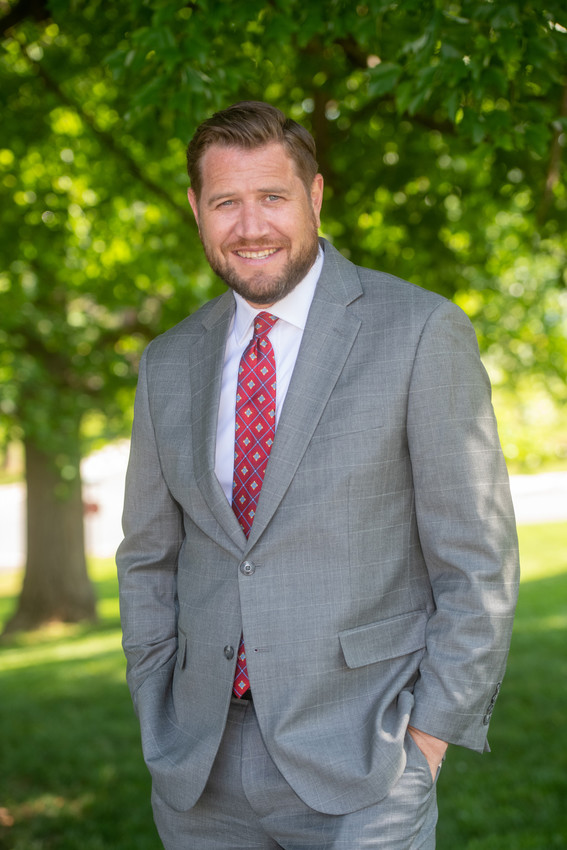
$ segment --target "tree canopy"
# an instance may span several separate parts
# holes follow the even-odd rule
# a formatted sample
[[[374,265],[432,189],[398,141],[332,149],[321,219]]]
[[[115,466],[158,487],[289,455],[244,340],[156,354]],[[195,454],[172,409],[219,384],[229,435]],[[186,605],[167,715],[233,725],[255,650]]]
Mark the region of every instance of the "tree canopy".
[[[56,470],[55,490],[62,499],[78,479],[80,454],[95,438],[127,432],[138,358],[146,342],[220,290],[204,261],[185,195],[184,148],[197,124],[215,110],[241,99],[269,100],[312,130],[317,142],[320,167],[326,182],[322,229],[352,261],[391,272],[451,297],[472,317],[494,381],[520,398],[536,394],[559,405],[565,403],[567,199],[562,158],[567,130],[567,17],[562,0],[432,0],[299,2],[295,0],[250,0],[245,5],[222,0],[118,0],[110,4],[99,0],[3,0],[0,84],[5,109],[0,154],[0,288],[3,308],[0,314],[0,415],[7,433],[20,436]]]

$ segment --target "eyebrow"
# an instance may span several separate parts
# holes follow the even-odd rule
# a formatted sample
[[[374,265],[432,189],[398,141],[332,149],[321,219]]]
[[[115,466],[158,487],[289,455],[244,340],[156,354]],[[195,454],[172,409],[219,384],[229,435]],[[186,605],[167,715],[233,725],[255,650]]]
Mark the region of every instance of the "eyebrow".
[[[227,192],[218,193],[209,197],[206,201],[207,205],[210,205],[224,198],[230,197],[235,193]]]
[[[279,187],[261,188],[261,187],[256,190],[257,195],[290,195],[289,188]],[[222,200],[231,198],[238,194],[236,191],[225,191],[224,192],[220,192],[209,197],[206,201],[207,205],[212,205]]]

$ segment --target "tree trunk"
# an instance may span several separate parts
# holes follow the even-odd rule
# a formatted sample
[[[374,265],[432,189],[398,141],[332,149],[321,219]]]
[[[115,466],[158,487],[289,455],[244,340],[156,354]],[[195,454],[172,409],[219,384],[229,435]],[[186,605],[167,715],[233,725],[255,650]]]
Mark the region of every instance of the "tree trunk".
[[[52,458],[28,439],[25,443],[27,498],[27,561],[23,585],[16,612],[6,625],[4,633],[34,628],[51,621],[76,622],[95,619],[96,612],[94,591],[87,574],[84,545],[83,505],[78,452],[76,465],[78,475],[70,482],[64,481]]]

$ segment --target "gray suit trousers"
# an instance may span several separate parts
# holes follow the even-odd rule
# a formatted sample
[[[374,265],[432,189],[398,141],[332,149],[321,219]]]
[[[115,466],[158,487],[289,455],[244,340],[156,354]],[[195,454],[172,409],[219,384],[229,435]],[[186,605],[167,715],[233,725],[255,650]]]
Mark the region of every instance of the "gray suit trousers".
[[[173,811],[154,791],[152,798],[155,819],[165,850],[306,850],[311,847],[320,850],[357,850],[363,848],[392,850],[434,850],[437,815],[436,790],[427,761],[411,737],[406,734],[405,747],[407,761],[404,773],[387,796],[376,804],[345,815],[328,815],[313,810],[298,797],[278,770],[264,746],[252,703],[234,699],[231,705],[226,730],[205,791],[194,808],[186,812]]]

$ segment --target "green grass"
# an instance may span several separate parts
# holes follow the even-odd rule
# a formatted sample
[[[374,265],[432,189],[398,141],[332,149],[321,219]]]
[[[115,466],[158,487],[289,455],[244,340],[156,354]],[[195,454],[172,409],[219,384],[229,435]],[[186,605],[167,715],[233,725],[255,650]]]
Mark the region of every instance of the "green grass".
[[[138,728],[125,684],[113,563],[93,562],[90,570],[98,589],[100,621],[96,627],[59,626],[12,638],[0,648],[0,850],[160,850],[150,811],[150,783],[141,757]],[[490,730],[491,754],[482,756],[452,747],[439,781],[440,824],[438,831],[438,850],[550,850],[567,847],[567,527],[561,523],[520,528],[523,580],[508,671]],[[0,623],[8,617],[18,590],[19,576],[0,572]]]
[[[149,805],[150,783],[141,755],[138,727],[124,680],[125,664],[121,648],[116,583],[112,561],[92,564],[91,573],[98,589],[100,622],[96,627],[57,626],[12,638],[0,648],[0,729],[0,850],[154,850],[160,848]],[[8,616],[13,604],[14,576],[0,574],[0,619]]]
[[[457,748],[451,749],[439,781],[440,823],[438,833],[438,850],[550,850],[567,846],[567,524],[520,527],[522,582],[508,669],[491,725],[489,737],[492,753],[482,756]]]

